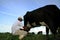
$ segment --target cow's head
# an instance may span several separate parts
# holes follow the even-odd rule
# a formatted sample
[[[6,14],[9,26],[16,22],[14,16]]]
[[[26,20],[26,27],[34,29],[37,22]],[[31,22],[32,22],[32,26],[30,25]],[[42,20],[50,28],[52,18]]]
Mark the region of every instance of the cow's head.
[[[26,27],[26,31],[28,28],[29,30],[34,27],[41,26],[40,21],[43,21],[38,18],[42,15],[40,15],[32,12],[27,12],[24,16],[24,27]]]

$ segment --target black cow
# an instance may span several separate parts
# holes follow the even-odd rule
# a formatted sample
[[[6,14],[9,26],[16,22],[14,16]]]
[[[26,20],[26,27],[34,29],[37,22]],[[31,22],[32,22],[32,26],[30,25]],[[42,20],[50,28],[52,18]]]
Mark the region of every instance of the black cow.
[[[46,32],[48,36],[48,30],[50,29],[53,34],[55,35],[57,32],[58,27],[60,27],[60,12],[59,8],[55,5],[46,5],[46,6],[39,8],[35,10],[29,12],[29,10],[24,16],[24,26],[28,28],[37,27],[37,26],[41,26],[41,22],[44,22],[47,27],[46,28]]]

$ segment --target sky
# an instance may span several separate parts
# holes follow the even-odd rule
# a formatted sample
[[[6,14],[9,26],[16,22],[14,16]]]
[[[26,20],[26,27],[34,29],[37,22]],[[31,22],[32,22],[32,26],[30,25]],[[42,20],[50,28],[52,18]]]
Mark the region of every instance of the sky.
[[[38,8],[42,7],[46,5],[52,4],[57,5],[58,8],[60,8],[60,0],[0,0],[0,32],[11,32],[11,30],[12,24],[16,21],[19,16],[23,16],[22,17],[26,14],[27,11],[31,11]],[[32,28],[30,32],[34,31],[34,32],[43,31],[45,33],[45,28],[46,27],[38,27],[36,28]],[[24,23],[23,22],[23,24],[24,24]],[[40,29],[39,30],[39,28],[40,28]],[[39,31],[37,31],[37,30],[38,30]],[[43,30],[43,29],[44,29],[44,30]]]

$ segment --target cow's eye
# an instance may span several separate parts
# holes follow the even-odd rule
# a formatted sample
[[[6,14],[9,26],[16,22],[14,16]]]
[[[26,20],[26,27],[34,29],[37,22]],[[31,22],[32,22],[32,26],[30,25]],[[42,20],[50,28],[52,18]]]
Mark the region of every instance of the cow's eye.
[[[30,22],[27,22],[27,27],[31,27],[32,26],[28,23]]]
[[[36,23],[34,22],[31,24],[34,26],[36,26]]]

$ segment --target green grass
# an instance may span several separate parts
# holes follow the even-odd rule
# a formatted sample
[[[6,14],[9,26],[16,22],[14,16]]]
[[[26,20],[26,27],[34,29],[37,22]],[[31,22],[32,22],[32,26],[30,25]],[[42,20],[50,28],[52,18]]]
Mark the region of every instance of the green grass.
[[[46,40],[46,35],[38,34],[29,34],[22,40]],[[49,35],[49,40],[53,40],[53,35]]]
[[[30,33],[24,38],[22,39],[25,40],[46,40],[46,35],[38,34],[34,34]],[[10,33],[0,33],[0,40],[19,40],[18,38],[18,34],[17,36],[15,35],[13,35]],[[53,40],[53,35],[49,35],[49,40]]]
[[[13,35],[9,33],[0,33],[0,40],[19,40],[18,37],[18,36]]]
[[[45,40],[45,35],[40,35],[42,34],[36,35],[32,34],[34,35],[30,34],[29,34],[22,40]]]

